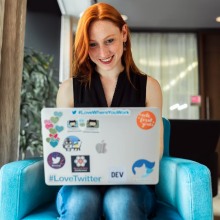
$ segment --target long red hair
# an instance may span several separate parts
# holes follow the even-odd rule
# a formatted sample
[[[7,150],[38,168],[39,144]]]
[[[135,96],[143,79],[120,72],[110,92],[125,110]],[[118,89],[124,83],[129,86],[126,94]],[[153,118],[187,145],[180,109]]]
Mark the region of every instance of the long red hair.
[[[79,21],[77,29],[75,38],[73,68],[72,77],[76,76],[80,78],[81,82],[89,83],[90,86],[91,76],[94,69],[94,63],[88,58],[89,42],[88,30],[90,23],[96,20],[102,20],[107,19],[111,21],[122,31],[122,26],[127,23],[123,19],[118,11],[112,6],[108,4],[104,3],[98,3],[93,5],[86,9]],[[140,70],[138,69],[133,60],[131,50],[131,44],[129,30],[128,31],[126,46],[126,50],[122,56],[122,64],[125,66],[127,75],[130,82],[131,82],[130,75],[130,71],[133,71],[134,73],[141,74]]]

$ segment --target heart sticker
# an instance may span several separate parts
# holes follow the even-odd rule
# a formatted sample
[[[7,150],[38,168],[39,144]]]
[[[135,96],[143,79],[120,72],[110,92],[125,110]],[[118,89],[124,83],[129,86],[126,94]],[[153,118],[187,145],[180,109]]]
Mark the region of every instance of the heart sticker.
[[[51,139],[50,141],[50,145],[53,147],[56,147],[58,145],[59,141],[60,140],[55,139]]]
[[[49,120],[45,120],[44,123],[47,124],[51,124],[51,121]]]
[[[45,125],[46,129],[53,128],[53,124],[47,124]]]
[[[54,116],[59,117],[63,116],[62,115],[62,112],[54,112]]]
[[[52,135],[55,135],[57,132],[57,130],[53,128],[50,128],[49,130]]]
[[[50,118],[53,123],[57,123],[59,121],[59,117],[52,117]]]
[[[57,126],[55,127],[58,132],[59,132],[63,131],[64,127],[62,126]]]

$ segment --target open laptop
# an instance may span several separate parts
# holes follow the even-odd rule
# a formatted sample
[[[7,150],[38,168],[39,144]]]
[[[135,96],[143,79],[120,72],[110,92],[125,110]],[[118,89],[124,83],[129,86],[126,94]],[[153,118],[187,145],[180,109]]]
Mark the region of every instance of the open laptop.
[[[45,108],[41,111],[42,131],[44,157],[45,179],[46,185],[97,185],[130,184],[157,184],[159,179],[159,159],[160,115],[160,108]]]

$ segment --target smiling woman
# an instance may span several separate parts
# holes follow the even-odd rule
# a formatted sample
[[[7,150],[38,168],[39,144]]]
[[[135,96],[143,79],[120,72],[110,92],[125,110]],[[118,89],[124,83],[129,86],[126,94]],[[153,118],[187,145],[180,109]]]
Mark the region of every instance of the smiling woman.
[[[125,66],[128,78],[129,80],[130,78],[129,74],[130,70],[134,71],[136,73],[140,73],[134,62],[132,58],[131,49],[130,35],[126,23],[122,18],[120,14],[116,9],[111,6],[107,4],[101,3],[92,6],[87,9],[79,21],[75,39],[74,65],[73,70],[73,76],[80,75],[83,82],[90,82],[91,75],[93,71],[94,64],[105,64],[104,70],[109,70],[113,67],[118,69],[122,69],[122,66],[120,66],[121,60]],[[106,64],[112,64],[107,66]],[[91,60],[88,59],[90,56]]]
[[[141,72],[136,66],[132,58],[130,36],[127,25],[118,11],[110,5],[103,3],[98,3],[88,8],[83,14],[79,21],[75,39],[74,64],[72,77],[64,82],[60,88],[57,97],[57,107],[143,107],[159,107],[162,114],[162,97],[159,83],[154,79]],[[83,220],[88,218],[88,214],[90,220],[96,220],[104,215],[105,219],[118,220],[143,220],[155,216],[156,206],[156,195],[154,190],[154,186],[138,185],[91,186],[82,186],[63,186],[58,193],[56,202],[58,212],[62,220],[70,219],[74,218]],[[157,137],[160,139],[160,160],[163,154],[163,125],[161,116],[161,121],[160,136]],[[151,172],[152,167],[148,167],[145,175]],[[79,204],[79,200],[84,202]]]

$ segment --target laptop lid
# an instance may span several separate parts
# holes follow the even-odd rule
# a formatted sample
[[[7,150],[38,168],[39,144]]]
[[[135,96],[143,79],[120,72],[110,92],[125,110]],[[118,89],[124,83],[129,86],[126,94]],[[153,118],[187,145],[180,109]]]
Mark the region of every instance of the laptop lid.
[[[41,113],[44,157],[45,181],[47,185],[103,185],[126,184],[157,184],[159,176],[159,162],[160,112],[159,108],[44,108]]]

